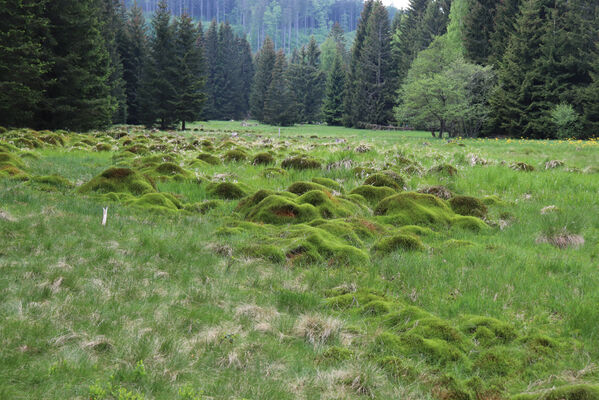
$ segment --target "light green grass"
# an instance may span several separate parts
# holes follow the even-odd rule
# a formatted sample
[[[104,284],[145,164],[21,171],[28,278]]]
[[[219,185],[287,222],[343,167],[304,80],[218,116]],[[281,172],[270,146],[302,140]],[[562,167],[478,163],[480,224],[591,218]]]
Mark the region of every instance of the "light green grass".
[[[0,179],[0,399],[96,398],[198,399],[395,398],[504,398],[526,392],[539,399],[543,390],[568,385],[598,385],[599,320],[599,143],[479,139],[450,141],[434,139],[424,132],[378,132],[321,126],[299,126],[281,129],[261,125],[243,128],[239,122],[203,122],[184,133],[161,132],[143,140],[136,135],[147,133],[129,128],[134,143],[166,146],[161,152],[179,154],[182,165],[195,179],[153,181],[158,191],[176,194],[184,206],[214,200],[207,182],[232,181],[251,194],[263,188],[280,193],[296,182],[322,178],[334,179],[348,193],[367,179],[348,168],[328,169],[324,167],[347,159],[365,169],[398,171],[404,178],[407,191],[441,184],[456,194],[496,200],[489,202],[488,229],[473,231],[453,226],[426,226],[430,229],[392,227],[373,214],[372,206],[356,206],[354,218],[308,222],[313,226],[250,224],[235,200],[224,200],[201,212],[154,212],[108,201],[105,197],[79,194],[76,188],[54,188],[19,179]],[[32,151],[39,157],[22,157],[28,176],[59,175],[80,186],[117,163],[133,167],[157,151],[124,159],[112,157],[129,144],[100,132],[88,135],[92,142],[113,143],[116,152],[94,152],[91,146],[72,149],[80,137],[65,134],[65,147],[47,146]],[[252,166],[251,160],[213,165],[189,164],[203,150],[199,142],[206,139],[213,143],[212,154],[221,158],[230,148],[241,147],[250,155],[267,151],[276,158],[276,166]],[[424,251],[397,250],[384,255],[369,249],[380,239],[406,233],[419,235]],[[279,167],[285,158],[303,153],[320,161],[323,169],[287,170],[286,175],[262,176],[266,168]],[[536,239],[563,231],[584,237],[583,246],[559,249]],[[307,240],[321,257],[318,262],[286,252]],[[489,333],[493,325],[482,317],[495,318],[515,336],[507,340]],[[457,167],[456,176],[426,171],[441,163]],[[513,162],[525,162],[535,167],[533,173],[510,169]],[[0,141],[14,142],[16,137],[36,133],[7,133]],[[564,166],[546,171],[545,162],[560,159]],[[100,225],[104,206],[109,206],[107,226]],[[357,228],[358,221],[367,221],[372,231]],[[353,246],[362,253],[342,252],[342,246]],[[546,206],[554,206],[559,210],[540,215]],[[422,174],[404,170],[408,163]],[[341,201],[331,192],[331,201]]]

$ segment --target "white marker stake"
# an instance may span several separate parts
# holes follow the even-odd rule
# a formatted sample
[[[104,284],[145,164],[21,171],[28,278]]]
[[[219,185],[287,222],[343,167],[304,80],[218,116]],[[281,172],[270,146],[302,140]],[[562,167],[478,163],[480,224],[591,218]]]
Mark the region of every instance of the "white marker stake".
[[[106,208],[103,208],[103,212],[102,225],[105,226],[107,221],[107,217],[108,207],[104,207]]]
[[[278,131],[279,135],[279,139],[281,136],[281,128],[279,127]]]

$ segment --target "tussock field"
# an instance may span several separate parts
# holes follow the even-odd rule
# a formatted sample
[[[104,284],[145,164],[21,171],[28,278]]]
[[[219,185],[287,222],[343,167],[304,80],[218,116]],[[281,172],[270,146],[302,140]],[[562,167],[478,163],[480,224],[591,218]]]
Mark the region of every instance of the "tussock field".
[[[13,399],[467,399],[599,399],[599,141],[544,141],[477,139],[438,140],[419,132],[364,131],[320,126],[300,126],[282,129],[236,122],[197,123],[187,132],[160,132],[125,126],[87,134],[22,130],[0,132],[0,398]],[[108,207],[107,225],[102,226],[102,207]]]

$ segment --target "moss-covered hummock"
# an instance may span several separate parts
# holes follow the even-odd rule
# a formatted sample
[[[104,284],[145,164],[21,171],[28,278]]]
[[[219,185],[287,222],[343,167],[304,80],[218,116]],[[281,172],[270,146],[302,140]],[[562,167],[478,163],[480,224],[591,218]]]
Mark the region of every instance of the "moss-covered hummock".
[[[299,204],[292,199],[277,194],[267,196],[254,206],[247,209],[246,218],[251,221],[260,222],[277,225],[282,224],[308,222],[320,217],[317,209],[311,204]]]
[[[599,400],[599,386],[595,385],[581,384],[576,385],[567,385],[546,391],[542,391],[535,393],[530,393],[522,394],[511,397],[511,400]]]
[[[392,253],[396,251],[421,251],[425,250],[425,247],[420,239],[416,236],[408,234],[397,234],[390,237],[384,238],[378,241],[373,245],[372,250],[375,253],[383,255]]]
[[[289,169],[296,169],[300,170],[313,169],[320,169],[322,166],[320,162],[312,158],[305,156],[298,156],[294,157],[291,157],[284,160],[281,164],[282,168]]]
[[[448,164],[439,164],[430,168],[428,172],[434,174],[449,176],[454,176],[458,174],[458,172],[457,168],[452,165]]]
[[[377,204],[382,200],[393,195],[397,194],[396,190],[390,188],[385,186],[380,187],[368,185],[365,185],[357,187],[350,192],[351,195],[359,195],[366,199],[371,206],[375,206]]]
[[[381,173],[376,173],[371,175],[365,180],[364,185],[369,185],[379,187],[387,187],[391,188],[395,190],[402,190],[405,183],[404,183],[402,178],[398,175],[394,180],[389,174]]]
[[[112,167],[95,177],[87,183],[78,188],[80,193],[91,193],[89,192],[106,193],[114,192],[117,193],[129,193],[137,196],[157,191],[152,185],[144,176],[129,168],[124,168]]]
[[[230,150],[225,153],[223,159],[227,162],[241,162],[246,160],[248,156],[248,155],[245,151],[238,149],[233,149],[235,150]]]
[[[339,183],[334,180],[327,178],[319,177],[315,177],[313,178],[312,179],[312,183],[313,182],[326,187],[331,190],[333,190],[337,192],[342,193],[344,192],[343,187]]]
[[[446,202],[432,195],[411,192],[407,192],[388,197],[380,202],[376,207],[374,211],[375,215],[381,216],[381,221],[394,225],[422,225],[437,226],[450,225],[469,230],[478,231],[485,228],[486,224],[478,218],[467,216],[456,215]]]
[[[458,214],[466,216],[472,216],[480,218],[485,218],[487,214],[487,208],[485,204],[480,200],[476,198],[468,196],[455,196],[448,201],[453,211]]]
[[[297,195],[303,195],[303,194],[313,190],[330,192],[329,188],[320,184],[312,182],[307,182],[299,181],[301,182],[296,182],[291,185],[287,188],[287,191],[293,193]]]
[[[211,154],[207,153],[200,153],[196,158],[199,160],[203,161],[211,165],[219,165],[221,164],[221,160],[217,157]]]
[[[247,194],[244,188],[242,188],[239,184],[228,182],[222,182],[220,183],[212,183],[207,187],[207,191],[211,196],[216,197],[227,200],[233,200],[240,199],[246,196]]]
[[[275,158],[270,153],[264,152],[263,153],[259,153],[254,156],[252,160],[252,164],[255,165],[267,165],[274,164],[275,162]]]
[[[138,198],[125,202],[126,205],[151,211],[160,212],[176,212],[182,209],[183,207],[182,203],[172,195],[168,193],[149,193]]]

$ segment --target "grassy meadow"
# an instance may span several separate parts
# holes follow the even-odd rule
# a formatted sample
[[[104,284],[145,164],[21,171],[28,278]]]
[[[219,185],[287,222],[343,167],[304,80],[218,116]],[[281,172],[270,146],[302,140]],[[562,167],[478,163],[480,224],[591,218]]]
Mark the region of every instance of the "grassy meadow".
[[[0,132],[0,399],[6,399],[487,399],[599,399],[599,141],[538,141],[503,139],[436,139],[424,132],[385,132],[318,126],[282,128],[232,122],[195,123],[187,132],[163,132],[123,126],[86,134],[23,130]],[[102,225],[102,207],[108,207],[106,226]]]

